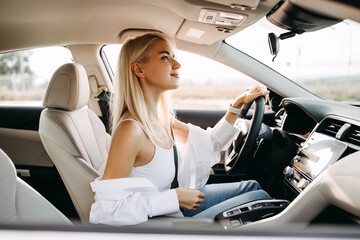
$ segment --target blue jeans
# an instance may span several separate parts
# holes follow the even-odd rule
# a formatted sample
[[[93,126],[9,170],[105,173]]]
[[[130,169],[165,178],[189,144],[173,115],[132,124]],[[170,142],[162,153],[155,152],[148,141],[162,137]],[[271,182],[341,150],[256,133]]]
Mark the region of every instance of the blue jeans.
[[[187,217],[205,218],[209,218],[214,219],[216,215],[226,210],[237,206],[243,204],[256,200],[265,199],[272,199],[266,192],[262,190],[260,186],[257,182],[253,180],[248,181],[244,181],[231,183],[212,184],[206,185],[198,190],[205,194],[204,202],[200,204],[202,205],[196,210],[184,210],[183,215]]]

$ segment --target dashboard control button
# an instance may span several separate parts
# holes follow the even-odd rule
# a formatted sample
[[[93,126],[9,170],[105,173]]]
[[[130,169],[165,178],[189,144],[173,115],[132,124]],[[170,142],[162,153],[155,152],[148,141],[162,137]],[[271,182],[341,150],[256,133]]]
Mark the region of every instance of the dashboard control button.
[[[301,189],[305,189],[310,183],[308,180],[304,179],[300,179],[300,180],[297,185],[297,187]]]
[[[283,170],[283,174],[284,174],[286,178],[292,179],[294,175],[295,171],[294,169],[289,166],[288,166]]]
[[[264,206],[260,203],[259,203],[252,205],[253,210],[254,209],[261,208]]]
[[[301,156],[300,155],[296,155],[294,158],[295,161],[300,162],[301,160]]]
[[[233,228],[234,227],[235,228],[241,226],[242,225],[239,219],[235,219],[230,221]]]

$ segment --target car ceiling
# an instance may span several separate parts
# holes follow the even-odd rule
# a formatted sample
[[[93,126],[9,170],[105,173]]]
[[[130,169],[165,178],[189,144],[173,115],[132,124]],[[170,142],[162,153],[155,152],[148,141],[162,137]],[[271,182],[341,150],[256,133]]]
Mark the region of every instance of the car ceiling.
[[[21,0],[2,0],[0,11],[0,51],[4,52],[18,49],[42,46],[108,43],[119,43],[121,33],[128,29],[154,29],[164,32],[173,38],[185,25],[206,31],[202,39],[194,39],[199,44],[212,44],[221,40],[255,22],[269,11],[280,0],[271,0],[261,1],[256,10],[243,11],[231,9],[228,5],[221,5],[210,1],[200,0],[191,1],[185,0],[108,0],[101,1],[95,0],[39,0],[35,1]],[[228,12],[240,12],[247,17],[231,34],[217,31],[215,25],[206,24],[197,22],[201,8],[222,10]],[[242,2],[246,0],[234,0]],[[250,0],[257,2],[258,0]]]
[[[38,0],[34,1],[22,0],[1,0],[0,17],[0,52],[12,51],[12,50],[44,46],[119,43],[123,40],[122,36],[130,30],[146,29],[159,30],[176,39],[178,46],[189,44],[202,45],[214,45],[218,44],[227,37],[251,25],[264,16],[277,4],[280,0],[105,0],[101,1],[95,0]],[[348,1],[302,0],[287,0],[306,9],[337,18],[351,18],[360,22],[358,9],[349,7]],[[216,25],[201,23],[198,20],[201,9],[213,9],[231,13],[238,13],[247,17],[235,28],[229,33],[219,32]],[[185,35],[190,28],[198,29],[206,33],[200,38],[190,38]],[[248,10],[234,9],[229,6],[234,3],[238,5],[257,5],[256,9]],[[325,2],[329,7],[323,8]]]

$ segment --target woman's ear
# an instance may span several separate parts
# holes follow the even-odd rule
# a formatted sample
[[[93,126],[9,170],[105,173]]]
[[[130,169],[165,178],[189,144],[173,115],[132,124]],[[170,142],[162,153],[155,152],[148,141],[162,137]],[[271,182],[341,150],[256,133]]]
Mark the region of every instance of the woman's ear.
[[[143,78],[145,76],[144,72],[141,67],[141,64],[138,62],[134,62],[132,63],[131,64],[131,68],[133,73],[139,78]]]

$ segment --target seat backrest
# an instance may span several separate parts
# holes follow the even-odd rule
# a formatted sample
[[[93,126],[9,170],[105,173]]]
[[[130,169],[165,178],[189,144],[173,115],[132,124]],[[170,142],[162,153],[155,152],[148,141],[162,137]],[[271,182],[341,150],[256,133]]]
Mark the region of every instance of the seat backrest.
[[[88,221],[91,204],[94,202],[94,194],[90,187],[90,182],[99,177],[105,165],[110,145],[110,135],[107,133],[103,124],[99,118],[94,112],[87,108],[90,93],[88,80],[86,72],[83,66],[77,63],[70,63],[62,66],[55,72],[48,86],[43,103],[45,108],[41,114],[39,127],[39,131],[41,139],[47,152],[54,163],[68,191],[79,216],[82,221]]]
[[[71,224],[70,220],[68,219],[49,202],[36,191],[26,183],[17,177],[14,165],[8,156],[0,148],[0,223],[5,224],[14,223],[18,223],[22,224],[26,223],[59,224]]]

